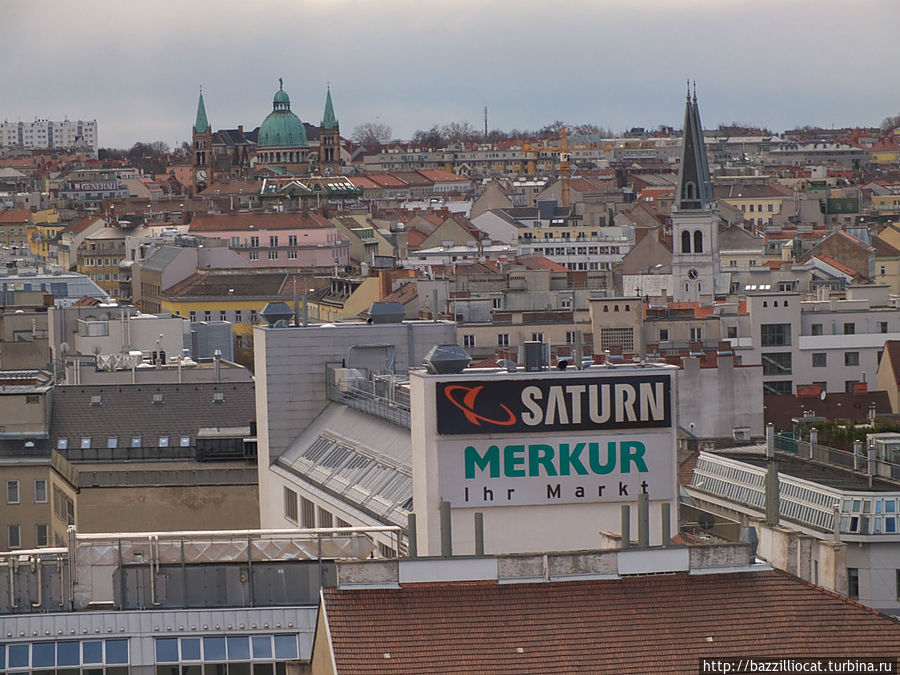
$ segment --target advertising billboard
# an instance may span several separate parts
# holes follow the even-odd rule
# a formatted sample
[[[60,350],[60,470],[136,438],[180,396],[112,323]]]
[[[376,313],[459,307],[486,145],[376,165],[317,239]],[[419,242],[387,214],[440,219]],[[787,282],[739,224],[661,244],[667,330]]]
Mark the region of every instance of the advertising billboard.
[[[653,501],[674,499],[675,449],[671,372],[501,378],[464,378],[436,383],[437,453],[441,498],[456,507],[510,506],[632,501],[645,492]]]

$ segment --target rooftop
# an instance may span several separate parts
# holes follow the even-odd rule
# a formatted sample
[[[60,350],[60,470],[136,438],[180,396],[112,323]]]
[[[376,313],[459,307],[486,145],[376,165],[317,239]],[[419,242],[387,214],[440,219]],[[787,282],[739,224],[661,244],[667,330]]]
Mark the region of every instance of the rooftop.
[[[476,672],[483,673],[541,673],[556,672],[679,673],[696,672],[701,657],[718,659],[756,654],[780,658],[812,653],[832,657],[884,656],[900,654],[900,622],[775,570],[725,574],[671,574],[543,583],[501,583],[489,582],[401,584],[399,588],[365,589],[325,588],[323,602],[337,672],[359,674]]]

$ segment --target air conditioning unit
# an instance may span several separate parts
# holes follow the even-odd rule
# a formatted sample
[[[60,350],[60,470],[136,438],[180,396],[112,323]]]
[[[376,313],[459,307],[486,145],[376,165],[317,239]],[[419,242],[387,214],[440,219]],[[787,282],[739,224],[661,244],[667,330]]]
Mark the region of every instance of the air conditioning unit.
[[[749,427],[736,427],[732,429],[733,440],[738,441],[751,441],[751,431]]]

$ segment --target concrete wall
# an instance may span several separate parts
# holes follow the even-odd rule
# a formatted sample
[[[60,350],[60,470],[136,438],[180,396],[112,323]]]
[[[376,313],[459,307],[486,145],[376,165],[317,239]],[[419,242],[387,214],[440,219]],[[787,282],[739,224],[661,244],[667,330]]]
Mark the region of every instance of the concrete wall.
[[[717,368],[701,368],[699,358],[685,358],[683,370],[679,371],[678,401],[680,422],[683,428],[690,430],[697,436],[703,438],[731,437],[734,427],[749,427],[753,436],[758,437],[764,435],[764,422],[762,384],[762,370],[761,366],[734,367],[734,356],[719,356]]]
[[[256,485],[213,486],[163,486],[107,488],[82,488],[78,497],[78,527],[80,532],[132,532],[170,530],[254,529],[259,527],[258,490]]]
[[[280,520],[283,509],[281,487],[267,468],[327,405],[326,388],[326,365],[343,363],[347,366],[388,372],[392,360],[394,373],[405,375],[411,366],[421,364],[427,351],[436,344],[457,344],[456,323],[417,321],[398,324],[338,324],[330,327],[316,326],[277,329],[260,326],[254,327],[257,426],[260,493],[260,509],[263,527],[269,527],[266,514],[277,514]]]

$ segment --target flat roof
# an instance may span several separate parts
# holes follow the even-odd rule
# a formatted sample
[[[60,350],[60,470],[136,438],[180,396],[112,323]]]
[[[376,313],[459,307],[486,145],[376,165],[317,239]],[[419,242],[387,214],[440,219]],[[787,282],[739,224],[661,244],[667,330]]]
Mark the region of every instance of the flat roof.
[[[871,488],[866,474],[835,466],[827,465],[811,460],[777,452],[775,456],[779,474],[785,475],[815,483],[841,491],[876,492],[900,492],[900,483],[877,477],[873,478]],[[716,452],[711,454],[742,462],[764,469],[767,465],[764,446],[760,445],[735,451]]]

